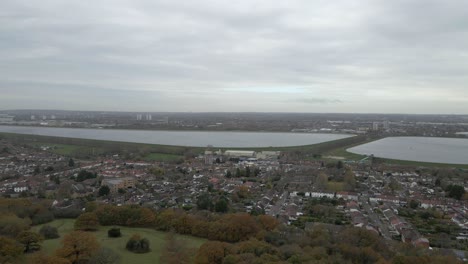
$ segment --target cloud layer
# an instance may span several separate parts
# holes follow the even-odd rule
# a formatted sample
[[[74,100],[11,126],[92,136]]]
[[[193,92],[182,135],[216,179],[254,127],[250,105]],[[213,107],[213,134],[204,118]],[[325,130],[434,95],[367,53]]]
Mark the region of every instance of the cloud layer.
[[[34,108],[95,110],[152,111],[237,111],[443,113],[468,113],[468,1],[407,0],[319,1],[202,0],[194,1],[132,0],[69,1],[53,0],[3,0],[0,9],[0,109]]]

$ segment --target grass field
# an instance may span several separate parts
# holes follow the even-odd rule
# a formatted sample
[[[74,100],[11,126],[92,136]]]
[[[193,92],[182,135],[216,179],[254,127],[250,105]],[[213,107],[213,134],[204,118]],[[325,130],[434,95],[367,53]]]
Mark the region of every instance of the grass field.
[[[98,231],[92,232],[96,237],[101,246],[111,249],[121,256],[121,263],[155,264],[160,263],[159,258],[162,250],[165,244],[165,238],[167,233],[145,228],[138,228],[120,227],[123,236],[119,238],[107,238],[107,230],[111,227],[101,227]],[[50,255],[54,253],[56,249],[60,247],[61,239],[64,235],[72,231],[73,231],[74,219],[60,219],[47,224],[51,226],[57,227],[61,238],[55,239],[49,240],[45,240],[42,244],[42,248],[43,252]],[[144,254],[138,254],[132,253],[126,250],[125,247],[127,240],[135,233],[139,234],[150,241],[151,252]],[[187,236],[176,235],[176,239],[183,242],[189,248],[193,248],[198,249],[206,240],[198,238]],[[37,231],[42,227],[37,225],[33,230]]]
[[[151,161],[168,162],[172,162],[180,160],[185,158],[181,155],[170,154],[160,153],[150,153],[144,157],[144,160]]]

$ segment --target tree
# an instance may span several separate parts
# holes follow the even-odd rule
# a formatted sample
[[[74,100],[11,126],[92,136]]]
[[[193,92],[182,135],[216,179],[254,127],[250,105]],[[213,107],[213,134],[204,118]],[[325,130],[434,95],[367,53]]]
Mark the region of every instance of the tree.
[[[95,173],[89,172],[86,170],[81,170],[78,174],[76,180],[76,182],[81,182],[88,179],[97,178],[97,174]]]
[[[449,197],[459,200],[462,198],[465,193],[464,187],[459,185],[448,185],[446,191],[448,192],[447,195]]]
[[[75,163],[73,159],[71,158],[70,157],[68,164],[69,167],[74,167],[75,165]]]
[[[34,264],[71,264],[71,262],[67,259],[55,256],[49,256],[45,255],[42,253],[35,253],[29,258],[29,262],[27,263]]]
[[[248,165],[245,169],[245,173],[246,177],[250,177],[251,171],[250,172],[250,168]]]
[[[97,216],[95,213],[91,212],[87,212],[82,214],[75,220],[74,226],[75,230],[90,231],[95,231],[97,230],[99,225],[99,221]]]
[[[223,260],[226,255],[228,244],[226,243],[215,241],[208,241],[201,246],[196,256],[195,263],[198,264],[222,264]]]
[[[238,168],[236,169],[236,173],[235,177],[238,178],[242,176],[242,174],[240,168]]]
[[[345,174],[344,177],[344,186],[347,191],[353,191],[356,186],[356,181],[354,172],[350,169],[347,169]]]
[[[119,237],[121,237],[121,233],[120,228],[112,228],[108,230],[108,237],[114,238]]]
[[[215,211],[217,212],[224,213],[228,211],[228,205],[227,201],[223,198],[221,199],[220,199],[216,202],[215,207]]]
[[[43,241],[43,237],[37,233],[30,231],[23,231],[17,236],[17,241],[24,245],[24,252],[26,253],[34,251],[40,250],[41,247],[39,243]]]
[[[99,250],[100,246],[93,234],[82,231],[73,231],[63,237],[62,243],[62,247],[56,250],[56,255],[59,257],[65,258],[72,262],[72,264],[77,264],[82,262],[87,261]]]
[[[121,188],[119,188],[118,191],[119,194],[125,194],[126,192],[126,190]]]
[[[410,208],[415,209],[419,207],[419,202],[415,200],[410,200],[409,204]]]
[[[104,247],[100,249],[99,250],[99,251],[90,258],[88,264],[115,264],[120,263],[120,255],[108,248]]]
[[[183,243],[176,238],[174,232],[168,232],[165,239],[166,240],[165,247],[164,247],[160,257],[160,263],[175,264],[186,264],[191,263],[191,256],[195,253],[193,249],[189,249],[186,247],[186,243]]]
[[[141,238],[140,235],[136,234],[135,234],[127,241],[126,248],[126,249],[134,253],[146,253],[150,251],[150,245],[149,240],[145,238]]]
[[[229,169],[226,173],[226,178],[232,178],[232,174],[230,170]]]
[[[320,172],[316,179],[315,185],[321,190],[323,190],[327,189],[328,185],[328,177],[324,172]]]
[[[60,237],[58,233],[58,231],[56,227],[53,227],[48,225],[43,225],[39,231],[39,234],[45,239],[53,239],[58,238]]]
[[[336,165],[337,170],[338,169],[342,169],[344,166],[342,161],[338,161]]]
[[[110,188],[106,185],[102,185],[104,186],[101,186],[98,192],[98,196],[105,196],[109,194],[110,192]]]
[[[197,204],[197,208],[200,210],[212,210],[213,206],[212,199],[209,193],[204,193],[199,196],[198,196],[196,204]]]
[[[4,237],[5,236],[0,236],[0,263],[9,263],[23,253],[23,247],[16,241],[10,238]]]

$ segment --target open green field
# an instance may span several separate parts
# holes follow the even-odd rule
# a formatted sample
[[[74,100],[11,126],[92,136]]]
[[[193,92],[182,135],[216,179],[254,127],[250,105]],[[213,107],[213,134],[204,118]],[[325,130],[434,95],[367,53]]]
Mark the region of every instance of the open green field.
[[[120,227],[123,236],[119,238],[107,238],[107,230],[111,227],[100,227],[99,231],[93,232],[101,246],[109,248],[121,256],[121,263],[156,264],[160,263],[159,257],[165,244],[165,240],[167,233],[161,232],[146,228],[140,228]],[[137,254],[127,251],[125,247],[127,240],[135,233],[139,234],[150,241],[151,252],[144,254]],[[73,231],[74,219],[59,219],[47,224],[58,228],[59,233],[61,237],[70,232]],[[183,242],[189,248],[197,249],[207,240],[188,236],[175,235],[178,240]],[[46,240],[42,243],[42,251],[49,255],[54,253],[55,250],[60,247],[61,238],[56,239]],[[42,225],[32,228],[37,232],[42,226]]]
[[[158,153],[150,153],[144,157],[144,160],[150,161],[169,162],[173,162],[178,161],[185,158],[183,157],[185,156],[172,154]]]

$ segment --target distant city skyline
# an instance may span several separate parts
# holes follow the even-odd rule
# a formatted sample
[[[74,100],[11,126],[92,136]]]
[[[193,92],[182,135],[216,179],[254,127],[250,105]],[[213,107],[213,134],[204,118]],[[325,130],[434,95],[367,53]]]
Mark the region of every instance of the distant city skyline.
[[[204,0],[185,2],[149,0],[58,1],[4,0],[0,6],[0,110],[21,109],[43,109],[144,112],[288,112],[313,113],[468,114],[468,2],[463,0],[447,1],[423,0],[405,1],[361,0],[318,1],[296,0],[283,2],[250,0],[230,1],[212,1]]]

